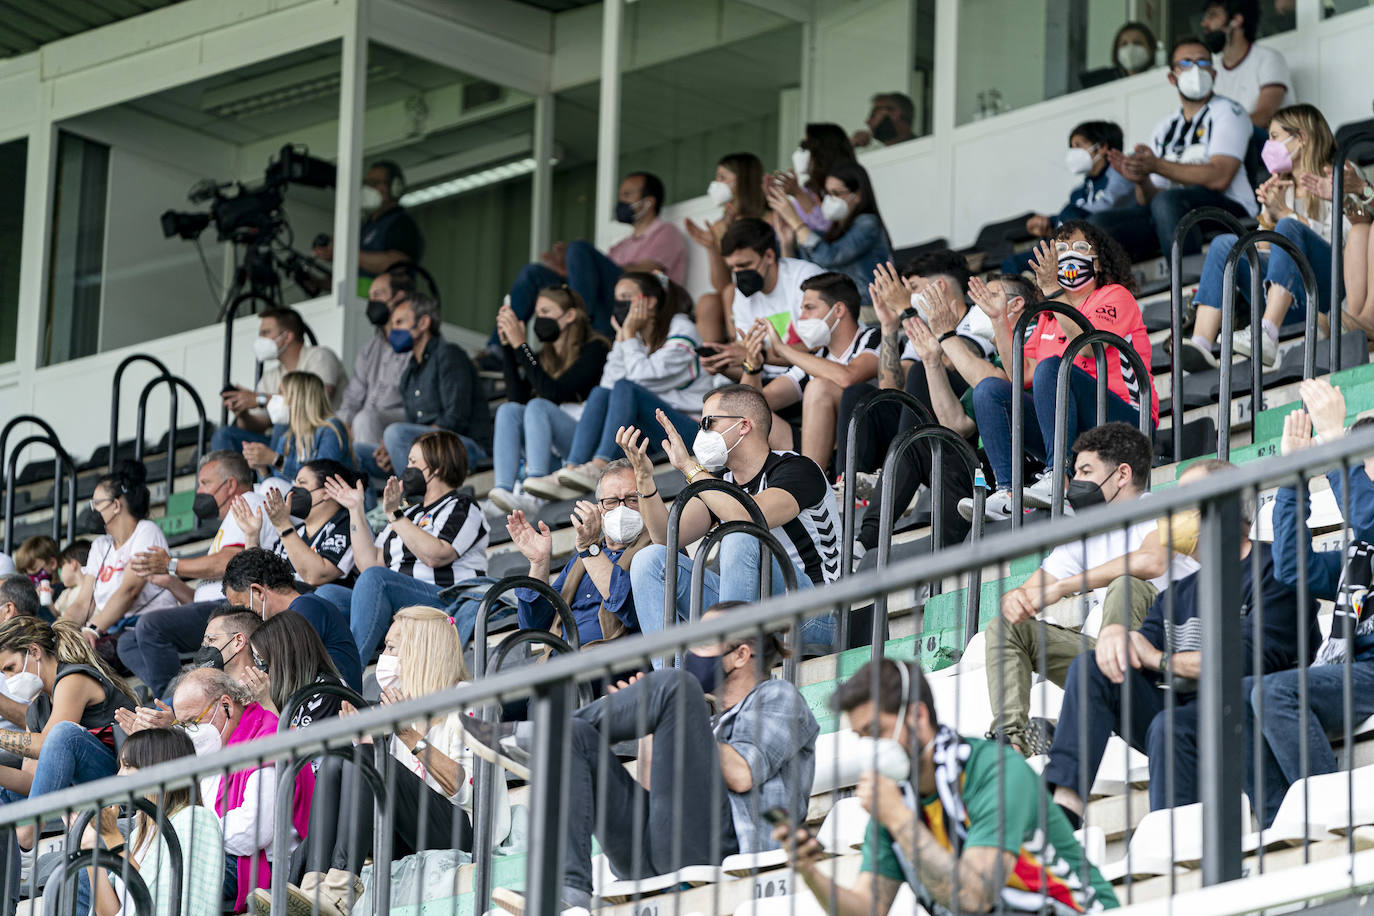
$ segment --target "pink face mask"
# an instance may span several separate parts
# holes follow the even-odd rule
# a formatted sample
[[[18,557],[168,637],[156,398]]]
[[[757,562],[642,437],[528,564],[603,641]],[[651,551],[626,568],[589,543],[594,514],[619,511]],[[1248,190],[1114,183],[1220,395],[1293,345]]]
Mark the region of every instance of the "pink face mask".
[[[1261,151],[1261,158],[1264,164],[1271,174],[1291,172],[1293,168],[1293,160],[1285,144],[1277,140],[1271,139],[1266,141]]]

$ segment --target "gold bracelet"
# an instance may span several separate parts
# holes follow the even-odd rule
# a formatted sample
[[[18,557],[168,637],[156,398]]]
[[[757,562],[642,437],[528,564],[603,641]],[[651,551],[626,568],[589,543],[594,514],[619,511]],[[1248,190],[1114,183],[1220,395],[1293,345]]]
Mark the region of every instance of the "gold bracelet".
[[[704,466],[698,463],[691,471],[684,475],[686,480],[689,484],[693,483],[696,476],[704,473],[708,473],[708,471]]]

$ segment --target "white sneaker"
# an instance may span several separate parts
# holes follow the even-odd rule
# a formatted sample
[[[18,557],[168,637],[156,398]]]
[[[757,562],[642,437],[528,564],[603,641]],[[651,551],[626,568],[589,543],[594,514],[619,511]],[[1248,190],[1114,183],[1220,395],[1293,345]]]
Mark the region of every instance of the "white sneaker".
[[[1023,505],[1030,508],[1051,509],[1053,497],[1053,471],[1044,471],[1034,484],[1023,490]]]
[[[494,488],[489,492],[489,497],[493,504],[508,512],[519,510],[529,515],[537,513],[548,501],[526,492],[515,492],[501,488]]]
[[[566,467],[556,473],[558,482],[567,488],[573,489],[581,493],[589,493],[594,491],[600,476],[601,468],[593,462],[588,462],[583,464]]]
[[[526,477],[521,486],[524,493],[547,499],[558,499],[567,498],[571,493],[559,483],[558,472],[538,477]]]
[[[1219,367],[1219,361],[1209,348],[1204,347],[1189,338],[1182,341],[1180,352],[1180,360],[1184,371],[1189,373],[1200,372]]]
[[[984,521],[1003,521],[1012,518],[1012,495],[1010,489],[1000,489],[987,496],[984,507]],[[958,511],[963,518],[968,521],[973,521],[974,515],[974,501],[972,497],[961,499],[958,504]]]
[[[1278,347],[1277,342],[1261,329],[1260,336],[1262,342],[1261,347],[1261,360],[1264,367],[1268,369],[1274,368],[1278,362]],[[1252,329],[1248,327],[1237,332],[1233,338],[1235,352],[1243,356],[1251,357],[1253,352],[1252,339]]]

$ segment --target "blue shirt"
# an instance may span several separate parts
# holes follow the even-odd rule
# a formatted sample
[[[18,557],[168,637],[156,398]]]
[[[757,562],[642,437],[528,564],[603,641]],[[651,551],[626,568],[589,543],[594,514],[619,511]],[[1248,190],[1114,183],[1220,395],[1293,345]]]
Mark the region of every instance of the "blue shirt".
[[[293,481],[301,465],[311,460],[333,459],[350,468],[357,467],[348,430],[338,418],[331,418],[316,430],[309,457],[303,459],[294,440],[288,445],[286,441],[289,430],[286,425],[275,426],[270,447],[284,457],[282,469],[273,469],[270,475]]]
[[[302,594],[289,605],[289,610],[300,614],[318,634],[345,683],[354,690],[361,692],[363,668],[356,645],[347,622],[340,611],[332,604],[313,594]]]
[[[577,624],[580,644],[584,645],[603,638],[599,615],[603,597],[597,589],[590,575],[584,572],[570,606]],[[631,576],[615,564],[624,551],[606,549],[604,539],[601,545],[605,555],[612,563],[610,595],[605,598],[606,609],[615,615],[630,629],[638,631],[639,627],[631,598]],[[532,589],[521,588],[515,590],[518,606],[518,620],[520,628],[549,629],[556,615],[553,606],[548,600]],[[561,592],[573,563],[569,562],[550,585],[555,592]]]
[[[822,234],[813,233],[807,243],[798,242],[798,257],[830,270],[844,273],[857,283],[862,304],[870,304],[868,289],[876,265],[892,259],[887,233],[880,219],[872,213],[864,213],[855,217],[846,231],[833,241],[826,240]]]
[[[1056,228],[1067,220],[1086,219],[1088,215],[1109,210],[1121,205],[1135,203],[1134,184],[1109,165],[1097,176],[1089,176],[1072,192],[1069,202],[1059,213],[1051,218],[1051,225]]]

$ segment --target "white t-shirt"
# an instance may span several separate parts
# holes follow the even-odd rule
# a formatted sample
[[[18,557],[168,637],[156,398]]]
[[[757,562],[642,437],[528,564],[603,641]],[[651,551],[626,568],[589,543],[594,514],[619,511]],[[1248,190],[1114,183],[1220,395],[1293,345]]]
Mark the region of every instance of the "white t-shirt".
[[[83,572],[95,577],[94,601],[96,610],[103,608],[120,586],[126,567],[135,555],[156,547],[166,550],[169,545],[161,529],[152,521],[145,519],[138,522],[131,536],[119,547],[115,547],[113,538],[107,534],[96,538],[92,544]],[[170,591],[147,582],[130,607],[127,616],[153,609],[176,606],[178,601]]]
[[[991,320],[980,308],[974,306],[969,308],[954,330],[957,335],[979,348],[984,359],[991,359],[996,352],[994,330]],[[906,338],[901,357],[903,361],[921,361],[909,338]]]
[[[848,346],[841,352],[832,352],[829,347],[822,347],[813,354],[843,366],[848,366],[861,355],[867,353],[878,356],[881,345],[881,328],[860,326]],[[799,393],[803,390],[810,377],[801,367],[793,365],[785,370],[784,374],[793,381]]]
[[[1226,68],[1219,54],[1214,57],[1215,76],[1214,92],[1237,102],[1248,112],[1253,112],[1262,89],[1270,85],[1282,85],[1286,89],[1282,106],[1292,105],[1292,88],[1288,65],[1282,54],[1271,47],[1252,44],[1245,57],[1234,68]]]
[[[800,285],[806,280],[826,270],[813,262],[790,258],[780,258],[778,262],[778,280],[771,292],[760,291],[744,298],[736,288],[732,306],[733,321],[737,330],[747,333],[756,319],[763,318],[770,321],[784,340],[788,339],[790,324],[799,317],[803,295]],[[770,380],[786,372],[787,367],[766,364],[763,371],[764,380]]]
[[[223,519],[206,555],[212,555],[227,547],[259,546],[276,554],[280,537],[275,527],[264,518],[259,535],[259,544],[246,546],[246,535],[230,510]],[[263,493],[266,488],[275,488],[285,496],[290,490],[290,482],[275,477],[254,487],[253,491],[243,494],[245,500],[254,511],[261,513],[264,502]],[[221,578],[199,580],[194,597],[195,602],[223,600],[224,594]]]
[[[332,385],[331,406],[337,410],[342,401],[348,378],[339,359],[329,347],[306,345],[302,347],[295,371],[314,373],[321,379],[328,389]],[[255,390],[270,397],[278,393],[282,376],[286,373],[279,360],[272,360],[265,363],[263,372]]]
[[[1165,160],[1185,164],[1205,164],[1215,156],[1222,155],[1237,159],[1240,163],[1225,194],[1253,216],[1259,213],[1259,206],[1243,165],[1253,133],[1248,111],[1228,97],[1216,94],[1189,120],[1185,117],[1181,108],[1158,123],[1152,135],[1151,146],[1156,155]],[[1158,189],[1184,187],[1154,173],[1150,179]]]

